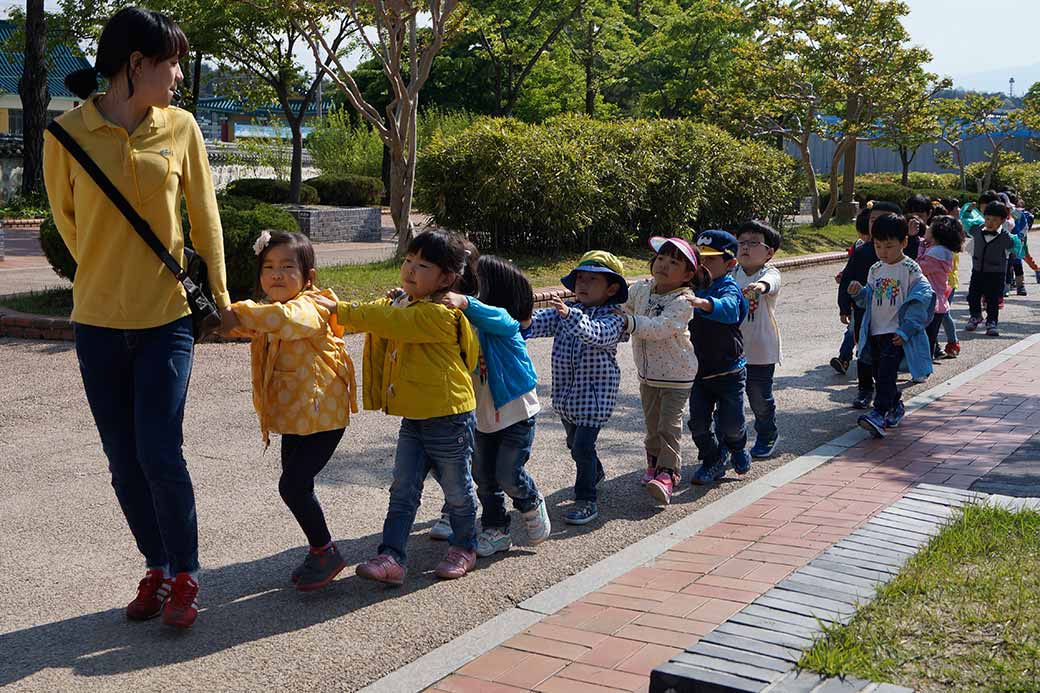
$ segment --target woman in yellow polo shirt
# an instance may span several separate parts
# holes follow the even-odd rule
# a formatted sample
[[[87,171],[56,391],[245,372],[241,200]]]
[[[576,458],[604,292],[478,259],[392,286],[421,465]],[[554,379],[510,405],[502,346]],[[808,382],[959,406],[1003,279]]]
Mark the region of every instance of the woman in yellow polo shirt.
[[[194,347],[190,311],[181,286],[107,197],[58,141],[47,133],[44,148],[44,178],[55,223],[78,266],[73,284],[75,344],[85,391],[108,461],[116,495],[148,570],[127,610],[128,619],[143,620],[160,615],[165,624],[185,628],[194,622],[197,612],[198,541],[194,491],[182,452],[182,423]],[[156,12],[127,7],[110,18],[98,43],[96,67],[68,75],[66,85],[85,102],[57,119],[145,219],[173,256],[183,262],[184,236],[180,219],[181,198],[186,199],[193,245],[207,263],[212,290],[220,310],[228,306],[221,226],[202,134],[190,113],[169,106],[182,76],[178,61],[189,51],[186,36],[174,22]],[[98,75],[108,79],[108,92],[96,96]]]

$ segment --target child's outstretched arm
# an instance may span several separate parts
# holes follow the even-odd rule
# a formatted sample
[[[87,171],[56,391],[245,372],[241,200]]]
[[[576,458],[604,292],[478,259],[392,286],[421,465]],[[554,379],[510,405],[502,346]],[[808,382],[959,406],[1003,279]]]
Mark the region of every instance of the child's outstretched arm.
[[[433,309],[403,308],[393,307],[389,300],[384,299],[369,303],[351,302],[338,302],[335,314],[338,322],[346,329],[357,332],[365,332],[381,337],[409,343],[452,343],[458,340],[456,321],[451,318],[451,310],[438,304],[428,303]]]
[[[293,340],[311,337],[325,332],[328,315],[325,309],[306,296],[301,296],[285,303],[262,304],[249,300],[233,303],[225,314],[225,327],[229,329],[243,328],[255,334],[272,334],[283,340]]]
[[[485,304],[475,298],[452,292],[448,292],[442,299],[441,304],[461,310],[474,327],[480,331],[490,334],[509,336],[517,333],[520,329],[520,323],[515,319],[503,308]]]
[[[604,349],[611,348],[626,337],[625,318],[615,312],[599,316],[593,319],[573,305],[566,316],[562,318],[560,329],[574,335],[583,342],[591,346]]]
[[[738,323],[742,321],[747,311],[747,303],[742,293],[735,284],[725,290],[724,295],[702,298],[696,297],[690,302],[704,317],[713,321],[728,324]],[[702,307],[697,306],[700,302],[705,302]]]
[[[622,316],[626,321],[626,330],[632,335],[648,341],[655,341],[667,339],[685,331],[693,315],[693,306],[687,300],[677,299],[668,305],[659,316],[628,315]]]
[[[548,308],[535,311],[532,316],[531,323],[527,328],[522,329],[521,334],[525,339],[529,339],[545,337],[552,337],[556,335],[561,323],[561,316],[556,308]]]

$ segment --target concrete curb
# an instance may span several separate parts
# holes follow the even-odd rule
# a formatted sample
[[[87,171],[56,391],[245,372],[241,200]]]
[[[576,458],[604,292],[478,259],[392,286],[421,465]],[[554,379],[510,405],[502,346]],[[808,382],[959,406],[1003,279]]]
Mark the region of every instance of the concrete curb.
[[[361,689],[361,693],[412,693],[421,691],[541,620],[635,568],[653,559],[697,533],[737,513],[776,489],[818,467],[869,437],[865,430],[854,428],[762,477],[744,485],[705,507],[531,597],[496,617]],[[922,408],[1040,342],[1040,332],[1025,338],[958,375],[916,396],[905,404],[908,412]]]
[[[72,341],[73,337],[71,320],[65,318],[46,316],[24,313],[0,307],[0,337]],[[779,269],[800,268],[841,261],[847,257],[846,252],[835,252],[795,257],[780,260],[773,264]],[[552,297],[571,298],[574,294],[564,289],[549,289],[535,292],[535,308],[546,307]],[[215,338],[206,339],[204,343],[245,342],[250,340]]]

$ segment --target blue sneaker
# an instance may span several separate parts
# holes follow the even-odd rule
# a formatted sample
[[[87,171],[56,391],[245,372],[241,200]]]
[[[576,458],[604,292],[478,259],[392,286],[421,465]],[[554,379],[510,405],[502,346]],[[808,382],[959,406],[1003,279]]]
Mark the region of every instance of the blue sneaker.
[[[598,510],[596,502],[588,501],[578,501],[572,509],[565,513],[564,518],[565,523],[573,525],[584,525],[590,523],[598,517]]]
[[[743,449],[738,452],[731,454],[731,459],[734,471],[735,471],[740,475],[745,475],[750,471],[751,465],[751,457],[746,449]]]
[[[894,408],[887,413],[884,418],[884,424],[885,428],[895,428],[899,426],[906,413],[904,404],[900,400]]]
[[[725,462],[719,461],[711,465],[703,462],[693,475],[692,482],[695,485],[712,485],[725,476]]]
[[[862,428],[867,431],[875,438],[884,438],[885,421],[883,415],[876,410],[872,410],[869,414],[860,416],[858,420],[858,425]]]
[[[754,445],[750,451],[751,457],[757,459],[763,459],[771,456],[775,448],[778,441],[778,435],[771,438],[766,438],[762,436],[758,436]]]

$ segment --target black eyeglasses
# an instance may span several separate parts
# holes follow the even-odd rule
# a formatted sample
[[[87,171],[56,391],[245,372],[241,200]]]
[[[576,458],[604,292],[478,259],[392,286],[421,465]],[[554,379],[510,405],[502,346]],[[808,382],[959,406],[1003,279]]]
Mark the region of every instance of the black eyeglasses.
[[[742,248],[747,249],[752,249],[757,247],[767,245],[763,242],[757,241],[741,241],[737,244]]]

